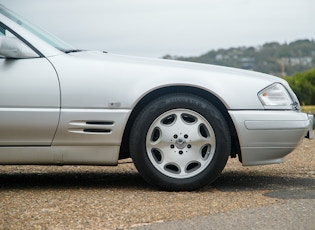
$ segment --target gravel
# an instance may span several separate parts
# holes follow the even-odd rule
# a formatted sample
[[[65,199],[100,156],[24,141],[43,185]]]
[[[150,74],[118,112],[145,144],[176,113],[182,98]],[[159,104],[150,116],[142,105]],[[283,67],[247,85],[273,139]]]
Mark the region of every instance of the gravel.
[[[219,215],[230,215],[230,213],[245,213],[249,210],[263,209],[277,205],[283,207],[292,200],[298,204],[309,199],[314,201],[315,185],[315,140],[310,141],[305,139],[297,149],[287,157],[285,163],[277,165],[246,167],[241,166],[237,159],[230,159],[223,173],[215,183],[195,192],[166,192],[157,190],[146,183],[136,171],[130,159],[120,162],[119,167],[67,166],[0,166],[0,229],[127,229],[172,221],[190,220]],[[304,208],[314,214],[314,202],[306,204]],[[310,216],[300,216],[308,221]]]
[[[162,230],[166,229],[179,230],[203,229],[208,230],[231,230],[229,229],[238,230],[263,230],[267,229],[278,230],[295,230],[300,229],[309,230],[313,230],[315,225],[315,217],[314,210],[315,200],[306,199],[304,200],[290,200],[284,204],[274,205],[266,205],[262,207],[258,207],[249,209],[243,209],[236,211],[238,212],[232,211],[205,216],[192,218],[193,219],[172,221],[164,223],[157,223],[150,225],[139,227],[133,230]]]

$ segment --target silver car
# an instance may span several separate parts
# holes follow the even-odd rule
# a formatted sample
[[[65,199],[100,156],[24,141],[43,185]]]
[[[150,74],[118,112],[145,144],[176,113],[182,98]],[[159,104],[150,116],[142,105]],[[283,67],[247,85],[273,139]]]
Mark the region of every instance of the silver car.
[[[213,182],[224,168],[229,157],[238,157],[243,166],[279,163],[283,161],[283,157],[292,151],[306,135],[311,139],[313,134],[312,124],[313,116],[300,112],[299,101],[287,82],[274,76],[248,71],[210,65],[122,56],[95,51],[86,51],[78,50],[36,27],[0,4],[0,164],[103,165],[117,165],[118,160],[131,157],[140,174],[151,184],[167,190],[194,190]]]

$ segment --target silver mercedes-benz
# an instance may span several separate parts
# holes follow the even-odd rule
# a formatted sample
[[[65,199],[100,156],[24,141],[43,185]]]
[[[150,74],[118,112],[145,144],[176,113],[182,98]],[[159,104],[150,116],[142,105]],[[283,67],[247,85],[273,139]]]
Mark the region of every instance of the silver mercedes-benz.
[[[123,56],[95,51],[85,51],[74,48],[48,33],[40,29],[1,5],[0,6],[0,164],[103,165],[117,165],[118,160],[131,157],[140,174],[151,184],[167,190],[194,190],[214,181],[224,168],[229,157],[237,157],[244,166],[253,165],[281,163],[285,155],[291,152],[305,136],[313,138],[313,116],[301,112],[298,99],[287,83],[281,78],[259,73],[218,66]]]

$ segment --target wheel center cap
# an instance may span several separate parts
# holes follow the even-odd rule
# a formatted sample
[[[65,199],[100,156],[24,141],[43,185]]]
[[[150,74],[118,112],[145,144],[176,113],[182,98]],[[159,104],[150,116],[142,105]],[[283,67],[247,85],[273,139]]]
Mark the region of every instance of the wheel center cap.
[[[183,139],[180,138],[176,140],[175,145],[178,149],[183,149],[187,146],[187,142]]]

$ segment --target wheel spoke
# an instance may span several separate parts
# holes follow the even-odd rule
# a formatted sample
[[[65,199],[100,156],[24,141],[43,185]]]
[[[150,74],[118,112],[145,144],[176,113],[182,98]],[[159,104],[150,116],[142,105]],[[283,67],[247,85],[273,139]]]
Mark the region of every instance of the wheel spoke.
[[[215,149],[216,140],[213,129],[206,119],[199,114],[191,110],[185,109],[175,109],[167,112],[158,117],[152,124],[148,132],[147,141],[147,151],[153,165],[161,172],[166,175],[176,178],[186,178],[197,174],[203,170],[211,162],[213,153]]]
[[[205,124],[199,122],[198,123],[191,125],[194,126],[190,128],[188,134],[188,140],[191,145],[198,146],[202,146],[206,144],[211,144],[211,145],[215,144],[215,138],[213,138],[214,134],[209,134],[206,136],[201,135],[200,130],[200,126]]]

